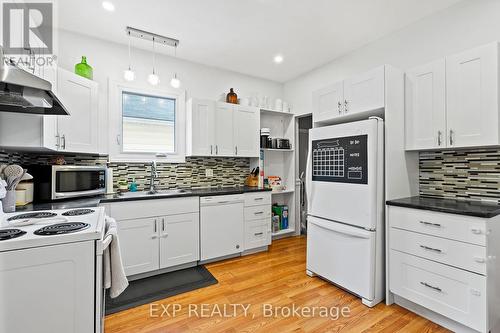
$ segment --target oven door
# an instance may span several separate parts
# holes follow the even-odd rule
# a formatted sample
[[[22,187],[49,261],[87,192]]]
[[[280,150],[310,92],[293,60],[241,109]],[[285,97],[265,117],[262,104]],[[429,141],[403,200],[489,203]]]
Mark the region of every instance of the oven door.
[[[52,171],[52,200],[59,199],[97,195],[106,193],[106,168],[101,166],[53,166]]]

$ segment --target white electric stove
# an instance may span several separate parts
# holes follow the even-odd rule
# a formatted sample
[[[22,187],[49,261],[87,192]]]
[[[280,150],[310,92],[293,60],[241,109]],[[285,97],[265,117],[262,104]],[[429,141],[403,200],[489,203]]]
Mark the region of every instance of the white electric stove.
[[[4,214],[3,220],[0,220],[0,252],[5,251],[66,243],[73,242],[102,239],[104,228],[104,208],[100,207],[58,210],[53,210],[26,212],[21,212]]]
[[[102,280],[102,253],[112,239],[104,239],[105,221],[105,211],[101,206],[91,208],[39,211],[3,214],[0,208],[0,288],[1,292],[0,303],[0,331],[7,332],[66,333],[81,333],[102,332],[104,302]]]

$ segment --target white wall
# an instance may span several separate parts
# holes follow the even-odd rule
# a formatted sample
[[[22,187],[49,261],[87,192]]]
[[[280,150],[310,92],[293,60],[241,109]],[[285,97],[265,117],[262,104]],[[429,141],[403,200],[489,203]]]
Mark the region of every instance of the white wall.
[[[389,64],[404,70],[459,51],[500,39],[500,0],[465,0],[456,5],[421,20],[381,39],[371,43],[298,78],[285,83],[284,91],[286,100],[290,102],[294,113],[303,114],[312,112],[312,92],[325,86],[382,64]]]
[[[186,98],[196,97],[216,100],[223,93],[227,93],[230,88],[234,88],[239,97],[247,97],[257,93],[263,96],[268,96],[272,99],[277,98],[282,98],[283,92],[283,84],[275,82],[182,60],[177,58],[157,54],[156,61],[156,71],[160,78],[160,85],[155,89],[163,89],[172,90],[169,83],[174,71],[178,73],[182,83],[181,89],[186,90]],[[128,66],[128,51],[127,46],[93,38],[66,31],[58,31],[58,66],[68,70],[73,71],[75,64],[80,62],[82,55],[87,56],[87,60],[94,70],[94,81],[99,82],[99,105],[101,118],[100,125],[100,151],[105,151],[107,142],[108,80],[123,82],[123,72]],[[132,66],[136,74],[135,85],[145,87],[150,87],[146,80],[152,69],[152,52],[139,49],[132,49]]]

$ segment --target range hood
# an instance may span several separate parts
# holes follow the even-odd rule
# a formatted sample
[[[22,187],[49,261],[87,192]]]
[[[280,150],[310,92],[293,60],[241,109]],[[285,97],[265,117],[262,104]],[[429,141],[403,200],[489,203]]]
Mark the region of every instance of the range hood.
[[[0,45],[0,112],[8,112],[23,113],[45,115],[69,115],[68,111],[55,95],[52,91],[52,84],[18,67],[9,59],[4,56],[3,48]]]

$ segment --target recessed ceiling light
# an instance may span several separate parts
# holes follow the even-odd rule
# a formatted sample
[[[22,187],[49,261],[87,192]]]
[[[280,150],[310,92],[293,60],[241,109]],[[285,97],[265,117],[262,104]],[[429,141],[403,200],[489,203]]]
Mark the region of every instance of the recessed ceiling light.
[[[284,59],[283,56],[278,54],[279,55],[275,55],[273,59],[275,63],[280,64],[278,63],[282,63]]]
[[[108,1],[103,1],[102,4],[102,6],[105,10],[110,11],[110,12],[115,10],[115,8],[114,4]]]

